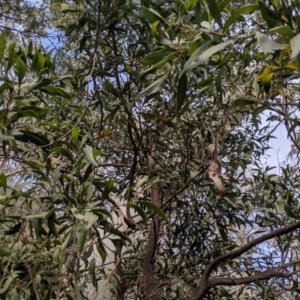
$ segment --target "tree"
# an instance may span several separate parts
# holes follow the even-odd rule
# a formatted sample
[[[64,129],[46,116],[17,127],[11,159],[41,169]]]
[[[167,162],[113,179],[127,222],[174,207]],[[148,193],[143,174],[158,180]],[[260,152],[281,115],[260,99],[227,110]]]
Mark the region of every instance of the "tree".
[[[298,297],[299,244],[297,231],[300,227],[298,203],[299,171],[287,165],[282,167],[280,176],[273,172],[271,166],[262,166],[261,159],[268,149],[276,129],[262,121],[262,116],[268,114],[267,122],[284,123],[296,151],[300,149],[297,138],[299,33],[298,1],[269,1],[268,7],[264,2],[216,1],[103,1],[54,1],[48,10],[66,36],[55,51],[45,52],[28,39],[23,45],[8,44],[4,32],[0,40],[1,86],[1,121],[2,161],[10,166],[10,175],[3,169],[0,177],[1,195],[0,272],[0,295],[5,299],[88,299],[87,292],[92,284],[96,288],[100,280],[107,280],[115,299],[221,299],[242,298],[281,299]],[[112,272],[105,267],[110,252],[114,253]],[[102,259],[101,265],[97,265],[94,250]],[[97,299],[101,299],[101,291],[96,291]]]

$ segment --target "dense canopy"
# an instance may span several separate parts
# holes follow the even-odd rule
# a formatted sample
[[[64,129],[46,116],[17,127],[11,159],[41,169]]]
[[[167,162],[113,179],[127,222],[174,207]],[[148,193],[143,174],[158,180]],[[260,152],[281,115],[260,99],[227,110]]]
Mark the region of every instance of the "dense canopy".
[[[300,299],[299,189],[300,183],[299,159],[300,151],[299,123],[300,29],[300,0],[243,1],[213,0],[56,0],[39,2],[2,0],[0,7],[0,299],[153,299]],[[274,139],[280,138],[279,132],[288,138],[289,157],[269,157]]]

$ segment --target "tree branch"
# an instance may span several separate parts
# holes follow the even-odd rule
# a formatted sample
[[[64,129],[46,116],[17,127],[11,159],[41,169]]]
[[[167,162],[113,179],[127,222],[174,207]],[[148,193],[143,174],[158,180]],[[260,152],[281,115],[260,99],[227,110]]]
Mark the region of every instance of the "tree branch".
[[[240,278],[218,278],[210,279],[208,283],[209,287],[211,288],[215,286],[224,285],[229,286],[233,286],[251,283],[257,281],[259,281],[269,279],[273,277],[286,278],[290,276],[290,273],[284,273],[280,272],[282,268],[283,267],[278,267],[278,268],[267,270],[260,273],[257,273],[253,275]]]
[[[205,295],[213,286],[211,286],[209,278],[214,269],[222,262],[227,260],[236,258],[257,245],[272,238],[284,235],[293,231],[300,228],[300,221],[299,221],[280,229],[271,232],[261,236],[242,246],[237,249],[224,254],[217,257],[206,267],[200,281],[199,285],[192,294],[189,300],[195,300],[202,299]]]
[[[159,294],[159,282],[155,281],[154,263],[154,259],[159,235],[160,227],[160,219],[156,214],[153,219],[149,235],[148,243],[146,247],[145,254],[143,260],[143,277],[144,285],[145,289],[146,299],[153,300],[160,300],[161,298]],[[151,191],[151,202],[160,208],[159,191],[159,186],[157,182],[152,184]],[[150,176],[153,175],[153,169],[155,162],[155,153],[156,149],[154,143],[152,151],[148,154],[148,158],[149,170]]]

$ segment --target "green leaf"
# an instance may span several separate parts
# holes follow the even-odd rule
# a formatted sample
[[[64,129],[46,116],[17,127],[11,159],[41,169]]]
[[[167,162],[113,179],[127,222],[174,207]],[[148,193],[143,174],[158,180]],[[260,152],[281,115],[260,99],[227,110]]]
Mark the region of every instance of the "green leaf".
[[[145,176],[140,179],[139,180],[136,184],[135,187],[137,189],[144,183],[149,179],[149,176],[145,175],[147,176]]]
[[[48,94],[53,95],[55,95],[63,97],[69,99],[71,99],[71,95],[67,93],[63,90],[59,88],[52,86],[47,86],[43,88],[40,88],[41,91]]]
[[[48,139],[45,137],[37,133],[28,131],[22,131],[21,130],[22,134],[16,135],[14,135],[14,137],[17,141],[24,142],[28,142],[32,143],[37,146],[45,146],[50,143]]]
[[[2,59],[3,58],[6,46],[6,34],[7,33],[3,32],[0,37],[0,63]]]
[[[108,198],[109,194],[112,190],[114,186],[114,181],[115,180],[111,179],[106,183],[104,191],[102,195],[102,199],[104,200]]]
[[[42,78],[42,80],[31,86],[27,93],[28,95],[31,91],[40,89],[45,87],[51,84],[52,82],[52,80],[48,78]]]
[[[160,178],[159,176],[156,176],[152,178],[151,179],[143,189],[143,191],[150,189],[154,183],[159,182]]]
[[[11,85],[7,83],[3,83],[0,87],[0,93],[1,93],[5,90],[7,89],[11,89],[13,87]]]
[[[269,28],[272,28],[276,26],[277,25],[277,21],[281,21],[280,15],[276,12],[272,10],[261,1],[259,1],[258,4],[261,11],[262,16],[266,22]]]
[[[169,40],[165,38],[160,36],[158,33],[158,27],[160,23],[160,21],[157,21],[153,23],[151,29],[151,33],[153,37],[157,40],[157,42],[163,45],[170,46],[172,45],[172,42]]]
[[[180,78],[178,83],[177,92],[176,110],[177,115],[178,115],[186,97],[187,83],[187,77],[186,73],[183,73]]]
[[[165,221],[167,222],[168,221],[167,217],[164,212],[163,212],[161,208],[160,208],[154,204],[150,202],[146,201],[139,201],[139,204],[146,206],[147,208],[152,210],[157,214]]]
[[[38,67],[38,60],[39,58],[38,53],[39,52],[35,53],[32,59],[31,67],[30,69],[29,76],[33,76],[32,77],[35,75],[38,75],[39,72]]]
[[[177,52],[176,51],[168,47],[164,48],[146,55],[142,61],[143,64],[149,65],[153,65],[159,62],[165,58],[166,57],[175,52]]]
[[[221,105],[222,105],[223,98],[222,81],[222,68],[217,75],[215,79],[215,84],[217,95],[218,104]]]
[[[223,0],[219,5],[219,9],[222,13],[223,12],[229,3],[233,1],[231,0]]]
[[[281,198],[283,197],[279,197],[277,198],[275,203],[276,207],[278,213],[283,213],[284,211],[285,200],[283,199]]]
[[[0,246],[0,256],[6,256],[11,254],[12,252],[13,254],[13,251],[7,248]]]
[[[0,133],[0,140],[11,141],[11,140],[15,140],[16,139],[12,136],[10,136],[4,135]]]
[[[72,140],[73,140],[75,144],[78,144],[78,138],[80,130],[80,127],[79,126],[75,126],[72,130],[71,135],[72,136]]]
[[[150,85],[145,89],[138,95],[135,98],[136,100],[147,96],[155,93],[159,92],[162,87],[163,83],[167,76],[167,74],[165,74],[165,75],[159,78]]]
[[[145,225],[147,225],[147,220],[145,212],[138,206],[135,204],[129,204],[131,203],[127,204],[127,206],[134,209],[141,217]]]
[[[3,285],[0,290],[0,294],[4,294],[7,290],[11,284],[14,279],[18,277],[18,273],[17,272],[13,272],[13,273],[9,275],[7,279]],[[1,246],[0,248],[0,257],[1,255]]]
[[[202,17],[201,12],[201,6],[199,2],[197,2],[195,12],[195,17],[197,24],[198,27],[202,26],[201,25],[201,15]]]
[[[79,220],[85,220],[85,216],[79,213],[77,208],[73,207],[72,209],[71,207],[71,211],[74,216]]]
[[[12,235],[20,231],[20,230],[22,226],[23,222],[20,222],[18,223],[12,227],[7,230],[4,231],[4,234],[7,235]]]
[[[39,117],[34,111],[26,110],[27,111],[18,112],[10,117],[8,121],[7,126],[16,122],[23,118],[33,118],[38,120],[40,119]]]
[[[81,194],[81,198],[83,201],[84,199],[86,203],[87,202],[92,198],[93,194],[94,191],[93,186],[91,182],[84,182],[83,187]],[[91,166],[90,164],[89,166]]]
[[[208,0],[208,7],[211,14],[220,27],[222,28],[223,26],[222,27],[221,14],[219,8],[215,0]]]
[[[51,150],[51,156],[55,154],[63,155],[63,156],[67,157],[70,161],[74,162],[74,160],[72,154],[66,149],[62,147],[56,147],[58,148],[53,148],[55,149]]]
[[[242,14],[251,13],[258,9],[259,8],[258,4],[252,4],[240,8],[233,12],[229,18],[226,22],[224,26],[224,30],[225,32],[229,30],[230,27]]]
[[[285,25],[280,26],[272,28],[273,29],[268,30],[267,34],[268,33],[272,34],[274,33],[278,33],[282,35],[287,36],[291,38],[294,37],[294,33],[292,29],[291,29],[289,25],[285,24]]]
[[[94,216],[92,212],[89,211],[85,213],[85,218],[84,220],[86,224],[85,224],[84,228],[85,230],[89,230],[93,224],[94,222]]]
[[[28,219],[47,219],[55,212],[56,208],[54,206],[53,208],[49,210],[49,211],[34,215],[29,215],[24,218]]]
[[[98,163],[95,161],[93,152],[93,148],[88,145],[86,145],[86,146],[83,150],[86,156],[86,158],[92,165],[97,166],[98,166]]]
[[[197,67],[202,63],[207,62],[212,55],[221,50],[227,46],[232,43],[230,41],[226,41],[228,42],[221,43],[211,47],[204,51],[203,50],[203,45],[197,50],[192,55],[185,64],[183,69],[181,72],[180,77],[181,77],[183,73]]]
[[[6,70],[6,74],[9,71],[12,66],[14,62],[14,59],[16,55],[14,50],[16,45],[15,43],[14,43],[10,45],[8,49],[8,62]]]
[[[83,230],[81,230],[77,232],[76,231],[76,236],[78,241],[79,247],[79,253],[83,253],[82,252],[84,248],[87,235],[87,230],[81,229]]]
[[[7,182],[7,176],[6,178],[5,174],[1,173],[0,176],[0,184],[3,189],[5,194],[6,194]]]
[[[107,80],[104,83],[104,84],[108,92],[117,97],[120,97],[120,95],[113,85]]]
[[[18,79],[19,86],[20,86],[25,76],[26,72],[26,66],[23,60],[19,58],[17,58],[16,61],[16,67]]]
[[[291,58],[293,59],[293,58],[297,57],[298,53],[299,55],[300,49],[300,33],[297,34],[297,35],[290,40],[290,43],[292,50]]]
[[[74,233],[72,229],[68,232],[67,236],[64,241],[60,249],[60,252],[64,252],[67,247],[74,236]]]
[[[286,46],[282,44],[280,44],[271,40],[265,35],[259,32],[256,33],[256,34],[259,46],[260,46],[262,51],[266,53],[271,52],[272,52],[275,50],[286,49]]]
[[[112,227],[109,227],[108,232],[117,236],[118,236],[123,240],[127,240],[130,244],[132,243],[131,239],[120,231]]]
[[[141,6],[141,8],[140,13],[141,17],[146,19],[151,23],[153,23],[158,20],[166,24],[168,24],[168,23],[158,12],[151,8],[150,9],[144,6]]]
[[[246,98],[240,97],[242,98],[235,99],[232,103],[230,107],[233,108],[241,107],[249,105],[258,104],[258,102],[254,100]]]
[[[46,57],[42,54],[39,51],[37,54],[37,71],[40,72],[42,71],[40,70],[43,70],[45,66]]]
[[[175,52],[170,54],[162,60],[154,65],[150,68],[143,72],[139,74],[138,79],[139,77],[139,80],[143,79],[144,77],[152,72],[161,68],[169,61],[170,61],[172,57],[177,53]]]
[[[96,248],[99,254],[102,259],[103,263],[105,262],[107,255],[104,245],[99,237],[97,244],[96,242],[95,246],[96,244]],[[100,241],[102,242],[99,242]]]

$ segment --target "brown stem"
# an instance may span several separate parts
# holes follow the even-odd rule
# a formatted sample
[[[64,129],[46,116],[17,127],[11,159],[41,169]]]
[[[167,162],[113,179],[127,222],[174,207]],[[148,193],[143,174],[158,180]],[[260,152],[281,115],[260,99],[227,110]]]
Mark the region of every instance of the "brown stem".
[[[159,216],[155,215],[152,222],[149,235],[148,243],[146,247],[145,254],[143,260],[143,277],[144,285],[145,289],[146,299],[153,300],[160,300],[159,289],[159,282],[155,282],[154,263],[154,259],[159,235],[160,227],[160,221]],[[157,182],[152,184],[151,191],[151,202],[156,205],[160,207],[159,191],[159,186]],[[155,146],[154,144],[151,153],[148,153],[148,162],[150,174],[152,175],[153,167],[155,163]]]
[[[215,283],[212,287],[213,279],[210,280],[209,278],[211,274],[217,267],[221,263],[227,260],[236,258],[257,245],[272,238],[284,235],[293,231],[300,228],[300,221],[299,221],[280,229],[271,232],[259,237],[244,245],[235,250],[229,252],[219,256],[214,259],[205,269],[200,281],[199,286],[195,290],[189,300],[198,300],[203,298],[210,289],[214,286],[219,285]],[[270,271],[274,271],[276,274],[280,271],[275,272],[278,268],[267,270],[272,274],[274,274]],[[264,275],[269,274],[266,270]],[[271,275],[272,277],[276,275]],[[256,275],[259,276],[259,274]]]

